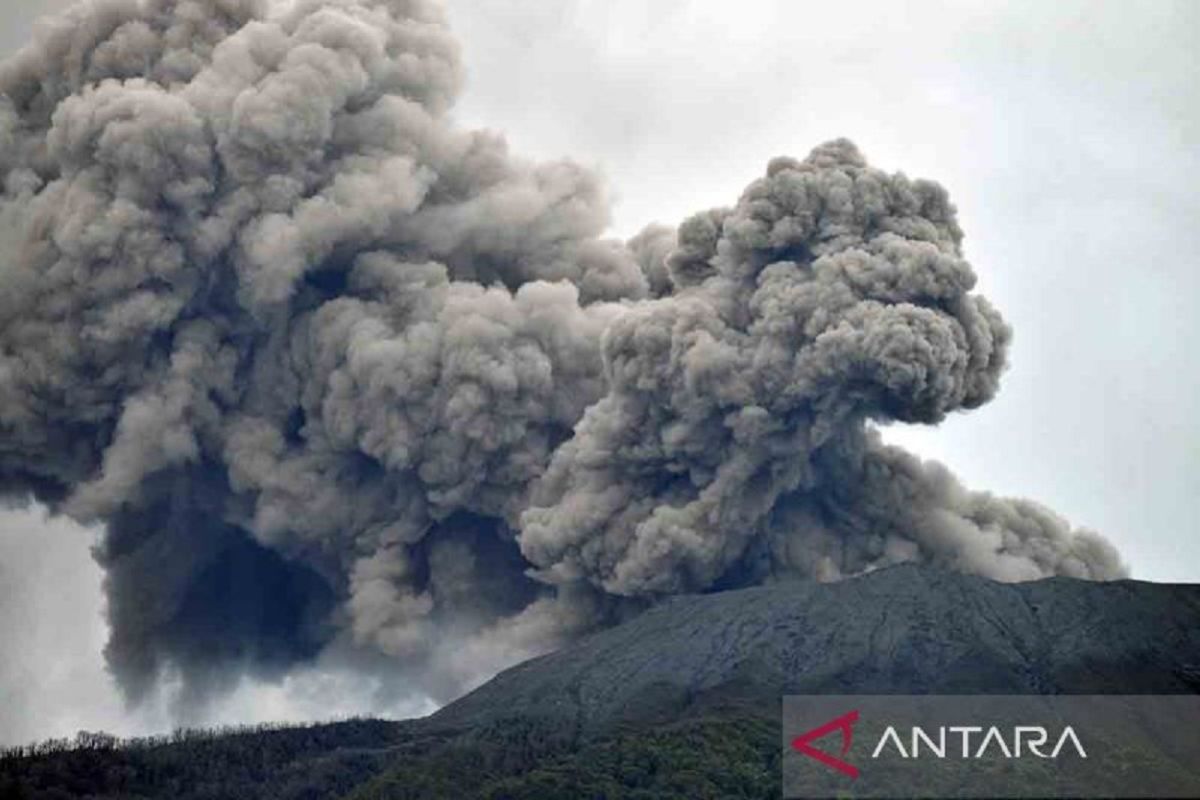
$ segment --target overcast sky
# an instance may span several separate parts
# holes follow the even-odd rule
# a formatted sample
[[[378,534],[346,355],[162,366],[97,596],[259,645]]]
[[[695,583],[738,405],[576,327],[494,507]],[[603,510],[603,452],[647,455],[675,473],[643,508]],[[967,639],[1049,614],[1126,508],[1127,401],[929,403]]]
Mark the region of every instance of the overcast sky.
[[[873,165],[943,182],[956,202],[981,287],[1016,329],[1011,368],[995,402],[935,429],[894,430],[890,437],[950,465],[970,487],[1038,499],[1079,525],[1098,529],[1118,546],[1137,578],[1160,581],[1200,581],[1200,544],[1191,510],[1200,493],[1200,398],[1195,350],[1200,343],[1200,250],[1198,49],[1200,4],[1095,2],[811,3],[786,0],[450,0],[471,77],[457,115],[467,124],[504,130],[516,151],[540,158],[570,156],[606,172],[616,194],[613,233],[628,237],[651,220],[674,224],[695,210],[730,204],[775,154],[805,155],[815,144],[841,135],[854,139]],[[0,621],[25,620],[0,657],[0,743],[103,727],[125,733],[158,729],[168,723],[165,708],[126,713],[103,671],[100,573],[87,554],[94,534],[31,511],[0,514]],[[338,676],[323,673],[278,687],[250,687],[213,713],[223,722],[329,714],[319,689]],[[0,49],[9,53],[24,40],[35,17],[66,2],[1,1]],[[342,691],[345,712],[373,709],[369,691]]]

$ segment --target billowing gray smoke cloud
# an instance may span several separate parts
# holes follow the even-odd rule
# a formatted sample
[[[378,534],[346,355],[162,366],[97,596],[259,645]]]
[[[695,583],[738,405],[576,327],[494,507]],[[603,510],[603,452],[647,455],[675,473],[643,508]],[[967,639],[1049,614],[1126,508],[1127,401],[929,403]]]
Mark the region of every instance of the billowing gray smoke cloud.
[[[1113,548],[1034,504],[965,491],[947,471],[882,444],[871,422],[930,422],[986,402],[996,391],[1010,331],[978,295],[947,194],[935,184],[871,170],[848,141],[826,143],[803,161],[776,159],[733,207],[700,213],[675,230],[655,225],[627,244],[603,239],[608,201],[596,177],[572,163],[531,164],[510,155],[498,134],[457,129],[448,115],[462,76],[456,46],[432,0],[306,0],[274,5],[252,0],[102,0],[76,7],[0,68],[0,280],[0,491],[107,528],[98,558],[107,572],[111,666],[133,699],[170,674],[200,694],[242,671],[273,672],[330,650],[387,661],[418,689],[444,699],[491,670],[675,592],[716,589],[800,575],[831,579],[902,561],[925,560],[1010,581],[1054,574],[1106,579],[1123,573]]]

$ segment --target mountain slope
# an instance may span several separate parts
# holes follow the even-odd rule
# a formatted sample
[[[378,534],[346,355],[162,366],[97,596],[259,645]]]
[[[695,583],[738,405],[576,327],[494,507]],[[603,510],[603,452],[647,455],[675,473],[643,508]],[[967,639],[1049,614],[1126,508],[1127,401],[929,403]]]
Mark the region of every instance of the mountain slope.
[[[709,595],[672,598],[624,625],[602,632],[555,653],[520,664],[431,717],[430,724],[467,728],[492,719],[511,717],[551,718],[572,725],[587,738],[617,724],[662,715],[673,716],[715,701],[762,701],[764,713],[777,714],[780,695],[828,693],[1185,693],[1200,690],[1200,586],[1151,584],[1134,581],[1097,583],[1061,578],[1022,584],[1003,584],[976,577],[915,566],[900,566],[836,584],[788,583]]]
[[[0,794],[6,797],[352,798],[631,798],[776,797],[779,792],[779,702],[788,693],[1190,693],[1200,691],[1200,587],[1122,581],[1102,584],[1059,578],[1013,586],[923,567],[905,565],[834,585],[797,582],[708,595],[673,598],[621,626],[595,634],[557,652],[517,666],[429,718],[398,723],[366,722],[195,739],[145,746],[0,758]]]

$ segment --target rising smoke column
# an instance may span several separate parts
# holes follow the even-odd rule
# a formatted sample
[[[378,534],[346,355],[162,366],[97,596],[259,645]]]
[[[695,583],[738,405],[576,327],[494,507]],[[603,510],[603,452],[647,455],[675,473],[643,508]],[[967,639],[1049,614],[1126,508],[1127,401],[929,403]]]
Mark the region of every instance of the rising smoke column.
[[[1111,546],[1092,534],[1073,535],[1065,523],[1031,502],[999,500],[963,489],[946,470],[883,445],[867,420],[937,423],[952,411],[977,407],[993,398],[1003,368],[1011,331],[985,299],[970,293],[976,278],[961,253],[962,236],[946,193],[938,184],[872,171],[852,144],[842,139],[819,147],[803,162],[780,157],[746,190],[735,207],[704,212],[686,221],[666,262],[675,291],[667,298],[640,303],[612,323],[605,335],[604,356],[610,392],[586,412],[571,440],[558,449],[523,518],[522,550],[551,583],[587,580],[613,594],[636,595],[694,591],[783,569],[831,579],[895,561],[925,560],[1007,581],[1057,574],[1103,579],[1121,571]]]
[[[1059,573],[1104,579],[1123,573],[1113,548],[1034,504],[965,491],[947,471],[882,444],[870,423],[926,422],[985,403],[996,391],[1010,332],[995,311],[976,294],[950,201],[938,185],[872,170],[848,141],[825,144],[803,161],[777,158],[732,208],[701,212],[676,230],[654,225],[626,244],[600,238],[608,222],[606,193],[594,175],[569,162],[534,164],[513,157],[498,134],[457,129],[448,114],[462,79],[458,49],[431,0],[254,2],[247,0],[102,0],[70,10],[0,69],[0,491],[106,527],[98,558],[106,570],[112,669],[135,700],[170,672],[200,695],[241,671],[278,672],[329,649],[385,656],[416,688],[444,699],[489,671],[673,592],[723,588],[798,575],[832,579],[895,562],[925,560],[1010,581]]]

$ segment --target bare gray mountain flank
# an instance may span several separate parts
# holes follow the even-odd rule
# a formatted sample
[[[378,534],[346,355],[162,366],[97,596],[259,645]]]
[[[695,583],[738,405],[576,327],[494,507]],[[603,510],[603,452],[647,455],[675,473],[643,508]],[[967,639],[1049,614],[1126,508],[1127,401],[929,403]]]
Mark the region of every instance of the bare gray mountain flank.
[[[777,714],[781,695],[828,693],[1191,693],[1200,687],[1200,586],[1154,584],[1128,580],[1098,583],[1060,577],[1022,584],[1006,584],[922,566],[898,566],[835,584],[799,581],[714,594],[675,597],[627,623],[591,636],[562,650],[518,665],[431,718],[435,725],[478,725],[488,720],[528,716],[575,724],[584,735],[608,730],[617,723],[678,716],[730,702],[755,705],[764,714]]]

